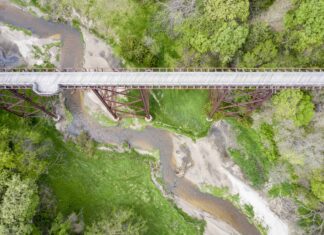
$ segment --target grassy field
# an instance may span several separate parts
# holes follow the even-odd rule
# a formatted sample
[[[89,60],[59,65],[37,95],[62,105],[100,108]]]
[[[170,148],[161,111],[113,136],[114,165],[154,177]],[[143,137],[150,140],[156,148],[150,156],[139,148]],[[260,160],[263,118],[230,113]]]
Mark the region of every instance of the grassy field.
[[[74,152],[61,159],[60,163],[50,168],[49,173],[44,180],[53,190],[58,202],[58,209],[65,215],[75,212],[77,213],[82,212],[86,225],[96,220],[100,214],[109,214],[114,208],[132,208],[137,214],[145,219],[149,228],[147,234],[200,234],[201,223],[192,219],[175,208],[171,202],[164,198],[160,192],[151,181],[150,175],[149,158],[138,154],[134,152],[119,154],[111,152],[110,153],[99,151],[92,157],[85,156],[79,152]]]
[[[147,221],[148,229],[147,234],[202,234],[203,223],[195,220],[184,214],[178,209],[174,207],[173,203],[164,198],[160,192],[151,181],[149,162],[154,160],[151,158],[142,156],[134,152],[126,153],[119,153],[98,151],[94,156],[87,156],[73,147],[69,147],[69,151],[67,155],[59,161],[59,164],[53,164],[43,181],[52,188],[55,195],[58,201],[58,210],[66,216],[73,212],[79,213],[82,212],[86,225],[96,220],[101,213],[108,214],[114,209],[119,208],[132,208],[136,213]]]
[[[194,138],[200,137],[206,135],[210,127],[211,123],[206,120],[209,107],[209,95],[207,91],[193,90],[155,90],[151,97],[151,112],[154,118],[154,123],[163,127],[169,128]]]

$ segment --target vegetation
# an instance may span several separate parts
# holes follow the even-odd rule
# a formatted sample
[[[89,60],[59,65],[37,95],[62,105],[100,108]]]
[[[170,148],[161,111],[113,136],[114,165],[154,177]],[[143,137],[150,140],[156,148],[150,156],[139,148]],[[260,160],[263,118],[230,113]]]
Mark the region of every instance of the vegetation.
[[[51,124],[46,121],[33,120],[27,121],[15,117],[9,114],[1,113],[0,118],[1,135],[0,142],[1,159],[0,190],[0,228],[1,234],[29,234],[39,231],[43,232],[50,231],[54,234],[79,233],[85,232],[90,234],[94,231],[105,231],[109,229],[121,230],[133,234],[165,234],[202,234],[204,224],[191,218],[183,213],[164,197],[151,181],[150,164],[154,159],[146,156],[142,156],[133,151],[123,153],[107,152],[94,149],[93,144],[85,144],[90,141],[85,133],[78,137],[78,144],[69,141],[64,143],[60,135]]]
[[[255,15],[261,13],[269,7],[270,7],[275,0],[251,0],[250,3],[251,14],[254,16]]]
[[[315,128],[321,128],[320,119],[314,120],[314,106],[310,93],[305,92],[298,90],[284,90],[274,96],[271,101],[259,113],[255,113],[250,121],[239,121],[231,119],[228,121],[236,132],[239,149],[229,149],[229,151],[233,159],[240,167],[245,175],[251,182],[255,186],[264,189],[263,185],[266,183],[272,186],[268,193],[272,197],[288,198],[294,202],[297,208],[296,215],[299,220],[299,224],[310,234],[320,234],[324,225],[323,218],[321,214],[323,210],[323,188],[324,182],[321,162],[322,156],[321,150],[316,146],[321,145],[322,140],[319,136],[319,144],[314,141],[313,136],[317,136],[317,133],[321,133],[322,129],[312,129],[313,124]],[[311,162],[318,162],[319,165],[314,166]]]
[[[248,34],[248,27],[246,23],[249,13],[249,2],[245,0],[242,0],[238,2],[217,0],[208,0],[203,1],[201,13],[196,16],[188,18],[179,29],[182,34],[182,40],[191,48],[202,54],[207,53],[211,53],[217,64],[223,66],[228,64],[233,58],[235,54],[243,45]],[[213,24],[213,28],[209,26]]]
[[[50,43],[43,46],[41,46],[33,45],[33,52],[32,50],[33,56],[34,58],[42,61],[42,64],[38,64],[34,65],[34,67],[41,68],[55,68],[55,66],[56,65],[52,64],[59,61],[59,54],[57,54],[56,58],[52,58],[50,51],[53,48],[57,48],[58,50],[61,46],[61,43],[59,42],[53,42],[55,43]]]
[[[229,201],[244,214],[245,214],[250,222],[251,223],[255,225],[262,235],[266,235],[267,234],[267,230],[260,221],[258,221],[255,217],[253,206],[249,204],[245,204],[240,201],[240,199],[239,194],[232,195],[227,187],[222,188],[209,185],[204,185],[201,189],[202,191],[210,194],[216,197],[224,199]]]
[[[21,179],[19,175],[14,174],[10,177],[8,172],[4,171],[1,174],[1,178],[3,185],[1,185],[1,190],[2,194],[0,208],[0,234],[30,234],[33,230],[33,226],[31,222],[33,217],[35,213],[38,202],[37,188],[34,182],[30,179]]]
[[[230,149],[229,151],[235,163],[239,165],[245,175],[251,182],[254,186],[259,187],[263,185],[268,180],[269,170],[276,160],[278,156],[277,151],[277,147],[274,141],[273,136],[273,131],[271,127],[264,122],[259,129],[252,129],[247,123],[241,122],[234,119],[229,119],[228,121],[232,126],[237,133],[237,140],[240,145],[240,149]]]
[[[211,123],[206,120],[208,110],[209,100],[209,96],[207,91],[199,90],[157,90],[153,92],[152,97],[150,102],[152,106],[151,112],[154,118],[154,122],[156,125],[172,129],[195,138],[203,136],[207,133],[210,127]]]
[[[314,104],[313,104],[310,96],[299,90],[284,90],[274,97],[272,101],[275,108],[275,118],[280,120],[284,119],[293,120],[296,126],[307,126],[312,119],[314,115]]]
[[[104,215],[102,219],[102,220],[99,221],[93,224],[86,230],[85,234],[90,234],[88,235],[97,234],[103,234],[112,235],[116,234],[135,235],[140,235],[145,233],[147,229],[145,222],[143,219],[136,217],[134,213],[131,211],[117,211],[112,214],[111,218],[107,219]]]
[[[32,35],[32,32],[29,30],[24,28],[18,27],[17,26],[5,23],[3,24],[11,29],[11,30],[23,32],[25,35],[30,36]]]
[[[324,2],[317,0],[307,0],[303,1],[296,1],[296,7],[294,11],[290,12],[285,19],[285,24],[287,29],[290,33],[288,39],[289,40],[288,44],[291,49],[300,52],[305,52],[306,50],[310,50],[310,48],[316,48],[323,45],[324,33],[324,28],[323,24],[324,20]]]

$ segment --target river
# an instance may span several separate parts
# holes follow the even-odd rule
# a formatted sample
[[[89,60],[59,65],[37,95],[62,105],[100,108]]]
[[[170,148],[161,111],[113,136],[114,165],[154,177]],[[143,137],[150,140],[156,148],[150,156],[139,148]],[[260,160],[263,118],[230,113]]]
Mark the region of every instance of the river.
[[[0,21],[23,28],[27,29],[42,38],[46,38],[56,34],[60,35],[62,43],[61,57],[61,68],[81,68],[83,63],[83,46],[81,34],[79,31],[66,24],[55,23],[44,20],[44,19],[35,17],[29,13],[18,9],[18,8],[11,5],[5,0],[0,0]]]
[[[251,225],[243,214],[229,202],[202,192],[193,184],[188,180],[183,177],[178,177],[176,173],[176,168],[174,163],[173,148],[171,133],[166,131],[151,127],[147,127],[143,131],[139,131],[115,127],[104,127],[95,122],[83,110],[79,92],[75,92],[73,95],[69,92],[64,92],[66,103],[74,118],[72,123],[69,127],[70,132],[76,134],[82,129],[86,130],[97,142],[121,144],[127,142],[132,146],[140,148],[144,144],[160,151],[160,156],[162,175],[168,192],[177,196],[183,199],[195,207],[207,212],[216,218],[224,221],[240,233],[246,235],[251,235],[260,234],[255,226]],[[78,68],[82,67],[83,61],[83,46],[81,34],[75,29],[70,26],[65,24],[49,22],[43,19],[38,18],[7,3],[6,1],[0,0],[0,21],[31,30],[32,32],[40,37],[48,37],[55,34],[60,34],[63,45],[61,52],[61,68]]]

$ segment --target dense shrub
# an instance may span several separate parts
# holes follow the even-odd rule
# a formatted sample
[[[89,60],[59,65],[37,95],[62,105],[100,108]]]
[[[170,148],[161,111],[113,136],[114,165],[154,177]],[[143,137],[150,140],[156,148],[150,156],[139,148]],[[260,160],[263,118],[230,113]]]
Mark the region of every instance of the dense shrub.
[[[302,91],[298,90],[287,89],[280,92],[280,93],[273,97],[272,102],[274,106],[275,110],[275,118],[278,120],[288,119],[293,121],[296,126],[306,126],[312,119],[314,115],[314,105],[312,102],[311,96],[307,94]]]
[[[253,186],[260,187],[268,180],[269,173],[270,167],[274,164],[278,157],[277,147],[274,141],[274,136],[273,132],[272,127],[267,124],[262,124],[260,128],[256,130],[252,129],[247,123],[240,122],[233,119],[228,119],[229,122],[236,132],[237,137],[237,141],[239,145],[239,149],[230,149],[229,151],[232,158],[236,164],[240,166],[244,174],[249,180]]]
[[[265,10],[272,5],[275,0],[250,0],[250,6],[252,15],[258,14],[259,13],[264,10]]]
[[[143,234],[147,231],[146,222],[140,217],[136,216],[132,210],[117,210],[119,211],[114,211],[110,217],[102,216],[101,220],[97,221],[87,228],[85,235],[100,234],[113,235],[117,234],[130,235],[139,235]]]
[[[127,60],[133,62],[136,66],[143,67],[157,67],[159,63],[159,59],[157,55],[152,53],[151,49],[146,45],[139,39],[135,37],[129,36],[131,37],[125,38],[121,41],[121,55]]]
[[[226,21],[231,21],[233,20],[242,22],[246,21],[249,15],[249,1],[247,0],[204,0],[206,15],[209,19],[217,21],[217,20]]]
[[[238,67],[251,67],[249,68],[258,67],[274,67],[277,65],[275,60],[278,56],[280,52],[276,40],[276,36],[275,34],[268,25],[261,23],[257,23],[250,26],[250,30],[243,48],[243,55],[238,64]]]

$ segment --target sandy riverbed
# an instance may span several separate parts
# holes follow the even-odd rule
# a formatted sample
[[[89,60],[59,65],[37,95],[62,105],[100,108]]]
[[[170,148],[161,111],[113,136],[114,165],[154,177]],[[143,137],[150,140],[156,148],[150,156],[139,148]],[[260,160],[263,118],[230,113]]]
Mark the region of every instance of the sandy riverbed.
[[[109,69],[113,70],[114,68],[118,68],[120,63],[119,61],[114,55],[111,47],[106,44],[103,40],[89,33],[86,29],[82,28],[82,33],[84,41],[85,46],[84,53],[84,65],[82,65],[86,68],[102,68]]]
[[[256,191],[250,186],[244,182],[242,174],[240,170],[224,153],[225,147],[232,143],[227,143],[231,141],[229,127],[225,122],[220,121],[213,126],[208,136],[194,142],[189,138],[178,135],[173,135],[174,150],[174,154],[179,172],[186,178],[201,188],[206,185],[210,185],[218,187],[227,187],[232,195],[239,194],[240,198],[241,204],[249,204],[253,206],[256,218],[264,225],[268,228],[269,235],[281,235],[288,234],[288,225],[283,221],[272,211],[270,209],[268,202]]]
[[[35,50],[33,46],[37,46],[42,48],[47,45],[60,41],[60,35],[54,35],[50,37],[46,38],[40,38],[35,35],[28,35],[23,32],[18,30],[14,30],[9,27],[5,25],[0,23],[0,39],[3,40],[8,41],[13,44],[17,46],[19,51],[22,58],[21,64],[26,64],[30,66],[36,65],[40,65],[44,62],[44,58],[35,56]],[[56,66],[59,66],[59,61],[56,60],[56,57],[59,53],[59,47],[53,47],[49,50],[50,62]],[[1,44],[2,47],[5,44]]]

